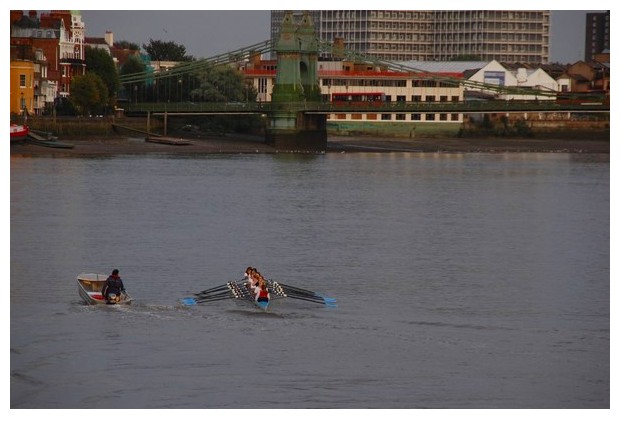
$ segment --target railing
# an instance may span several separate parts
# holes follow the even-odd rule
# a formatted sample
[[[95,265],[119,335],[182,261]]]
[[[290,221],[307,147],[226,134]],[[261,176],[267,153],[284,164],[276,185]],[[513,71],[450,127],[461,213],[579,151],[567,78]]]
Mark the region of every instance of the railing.
[[[310,114],[348,113],[366,112],[377,113],[457,113],[480,112],[546,112],[557,111],[570,112],[574,111],[591,112],[609,112],[609,104],[604,102],[598,103],[557,103],[553,101],[532,101],[503,100],[497,101],[439,102],[344,102],[340,103],[320,102],[263,102],[230,102],[226,103],[204,102],[141,103],[130,103],[119,106],[127,113],[181,114],[266,114],[285,111],[296,112],[304,112]]]

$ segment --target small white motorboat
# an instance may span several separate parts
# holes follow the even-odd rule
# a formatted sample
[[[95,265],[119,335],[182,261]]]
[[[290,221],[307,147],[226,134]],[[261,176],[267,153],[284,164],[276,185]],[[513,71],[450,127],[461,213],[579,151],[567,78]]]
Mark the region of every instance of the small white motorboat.
[[[78,292],[80,296],[85,302],[85,303],[90,305],[105,304],[130,304],[132,299],[125,291],[121,292],[117,302],[108,302],[102,294],[102,290],[108,277],[108,275],[92,273],[82,273],[77,276]]]

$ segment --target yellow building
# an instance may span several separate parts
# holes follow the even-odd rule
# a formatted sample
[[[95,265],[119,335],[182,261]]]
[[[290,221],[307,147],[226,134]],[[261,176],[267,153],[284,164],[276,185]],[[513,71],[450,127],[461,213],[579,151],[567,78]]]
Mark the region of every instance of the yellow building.
[[[10,110],[11,114],[20,115],[26,112],[30,115],[34,114],[34,99],[35,71],[34,62],[26,60],[12,60],[10,64]]]

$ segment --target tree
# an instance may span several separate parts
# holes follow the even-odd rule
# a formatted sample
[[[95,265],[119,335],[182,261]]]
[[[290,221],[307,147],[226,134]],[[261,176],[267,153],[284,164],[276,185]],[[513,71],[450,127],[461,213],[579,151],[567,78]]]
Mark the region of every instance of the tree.
[[[120,76],[125,76],[127,75],[144,73],[146,70],[146,66],[139,55],[130,55],[120,69]],[[145,84],[145,80],[141,78],[138,82],[123,84],[125,95],[119,95],[119,98],[124,98],[132,101],[136,101],[136,95],[142,92],[143,87]]]
[[[246,84],[242,73],[228,66],[223,66],[207,67],[206,69],[197,73],[197,77],[200,83],[198,88],[191,91],[190,97],[199,101],[218,102],[234,102],[255,101],[257,93],[254,87]]]
[[[146,69],[146,66],[142,60],[139,55],[130,55],[127,59],[123,65],[121,66],[120,73],[121,76],[137,73],[144,73]]]
[[[141,49],[140,48],[139,44],[123,40],[120,41],[116,42],[115,41],[114,46],[122,49],[126,49],[135,51],[139,51]]]
[[[80,114],[87,115],[104,113],[109,104],[108,89],[101,77],[96,74],[88,71],[85,75],[76,77],[72,80],[70,100]]]
[[[108,98],[114,98],[119,86],[119,75],[111,55],[103,49],[94,48],[87,46],[85,53],[85,60],[87,68],[87,71],[97,74],[104,82],[108,90]]]
[[[186,55],[186,49],[184,45],[181,45],[171,41],[165,41],[149,39],[149,43],[141,45],[148,54],[152,61],[193,61],[194,57]]]
[[[207,67],[196,73],[195,78],[199,85],[190,92],[190,99],[196,102],[252,102],[256,100],[257,92],[254,87],[246,82],[242,73],[227,65]],[[238,116],[217,115],[196,119],[195,122],[205,129],[224,132],[228,131],[245,132],[260,128],[261,124],[259,116]]]

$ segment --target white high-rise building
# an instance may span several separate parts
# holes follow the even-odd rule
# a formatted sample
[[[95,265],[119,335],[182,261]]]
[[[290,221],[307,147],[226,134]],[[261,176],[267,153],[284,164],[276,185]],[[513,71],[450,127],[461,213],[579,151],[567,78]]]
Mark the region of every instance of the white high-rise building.
[[[446,10],[432,11],[396,10],[310,10],[319,39],[332,42],[337,38],[342,38],[347,49],[391,61],[441,61],[459,59],[487,61],[549,63],[549,35],[550,11],[514,10]],[[271,37],[276,39],[285,11],[271,11]],[[301,16],[301,12],[296,11],[295,16]]]

